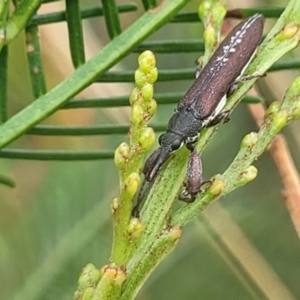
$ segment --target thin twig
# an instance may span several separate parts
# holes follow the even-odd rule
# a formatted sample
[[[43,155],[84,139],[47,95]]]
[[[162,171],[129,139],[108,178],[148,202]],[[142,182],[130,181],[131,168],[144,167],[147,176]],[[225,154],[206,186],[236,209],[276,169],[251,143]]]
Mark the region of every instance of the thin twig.
[[[274,138],[269,150],[272,157],[278,169],[282,182],[283,187],[282,190],[282,195],[284,199],[286,207],[289,212],[292,221],[299,238],[300,238],[300,180],[299,175],[296,168],[287,145],[285,137],[281,133]],[[262,125],[265,112],[265,109],[262,104],[250,104],[248,107],[258,126]]]

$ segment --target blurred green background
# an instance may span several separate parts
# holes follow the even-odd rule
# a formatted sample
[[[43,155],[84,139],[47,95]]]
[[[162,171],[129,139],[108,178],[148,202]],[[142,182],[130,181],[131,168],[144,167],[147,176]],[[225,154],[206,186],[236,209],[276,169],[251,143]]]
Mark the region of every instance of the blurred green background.
[[[70,299],[76,289],[78,276],[85,264],[91,262],[99,268],[108,262],[112,240],[112,222],[109,208],[112,197],[118,195],[118,172],[112,160],[68,162],[50,162],[0,159],[1,173],[11,176],[17,185],[14,189],[0,185],[0,298],[25,300]],[[230,194],[211,206],[196,220],[184,228],[182,238],[173,253],[167,257],[151,276],[136,299],[205,299],[209,300],[236,299],[250,300],[255,299],[300,299],[300,247],[298,238],[281,194],[282,184],[276,167],[269,153],[265,153],[255,164],[259,172],[256,180]],[[257,129],[246,105],[241,103],[232,115],[230,122],[222,126],[203,154],[204,174],[205,180],[217,173],[221,173],[228,167],[238,150],[241,139],[248,133]],[[69,51],[66,23],[43,25],[40,29],[44,68],[49,90],[73,72]],[[12,43],[9,49],[9,111],[11,115],[21,110],[33,100],[26,59],[23,35]],[[12,146],[29,149],[114,149],[123,141],[127,141],[127,136],[123,135],[79,137],[47,137],[26,135],[14,142]],[[129,124],[129,108],[119,107],[111,109],[86,109],[60,110],[43,123],[63,125]],[[272,73],[259,82],[260,91],[269,102],[282,99],[284,92],[298,72],[290,71]],[[96,53],[109,41],[102,17],[83,21],[87,59]],[[168,24],[148,39],[150,40],[201,38],[203,27],[200,23]],[[179,54],[156,54],[158,69],[191,68],[201,53]],[[132,84],[109,84],[97,83],[86,89],[78,97],[101,97],[129,95]],[[300,156],[299,120],[287,127],[284,131],[296,168],[300,168]],[[155,86],[155,92],[185,91],[191,84],[191,80],[176,82],[158,82]],[[227,8],[250,7],[257,5],[283,6],[288,1],[242,1],[229,3]],[[167,122],[176,105],[159,106],[154,122]],[[131,54],[117,66],[118,70],[135,70],[137,54]],[[122,29],[128,27],[143,11],[141,7],[138,12],[121,14]],[[41,13],[63,10],[63,2],[43,5]],[[199,1],[193,0],[184,11],[196,11]],[[82,1],[82,7],[99,6],[99,1]],[[266,32],[275,20],[268,20],[265,27]],[[299,50],[295,50],[289,57],[299,57]]]

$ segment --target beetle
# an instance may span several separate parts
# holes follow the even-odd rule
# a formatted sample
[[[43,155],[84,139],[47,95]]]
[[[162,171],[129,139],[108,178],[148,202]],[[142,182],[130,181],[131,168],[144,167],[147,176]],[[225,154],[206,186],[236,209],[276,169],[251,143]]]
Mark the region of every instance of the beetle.
[[[228,96],[233,93],[237,83],[264,75],[256,73],[251,75],[242,77],[244,71],[254,56],[261,39],[264,25],[264,17],[260,14],[256,14],[251,17],[239,23],[227,36],[219,46],[203,69],[197,75],[196,80],[179,103],[174,113],[168,122],[167,131],[159,137],[159,143],[160,147],[154,151],[146,161],[143,170],[146,181],[153,182],[164,164],[171,154],[185,145],[191,152],[188,163],[185,190],[179,195],[179,199],[188,202],[194,201],[201,188],[202,182],[202,163],[200,157],[195,149],[195,143],[198,141],[201,130],[208,127],[213,126],[223,121],[228,121],[229,110],[223,110]]]

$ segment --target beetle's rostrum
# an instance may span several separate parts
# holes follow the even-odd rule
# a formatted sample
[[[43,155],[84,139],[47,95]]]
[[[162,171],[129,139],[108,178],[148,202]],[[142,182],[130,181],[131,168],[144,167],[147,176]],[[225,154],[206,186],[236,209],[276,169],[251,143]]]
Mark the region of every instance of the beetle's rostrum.
[[[186,188],[180,195],[180,199],[188,202],[192,202],[200,190],[202,179],[202,168],[201,159],[195,149],[195,145],[203,128],[213,126],[224,120],[228,119],[229,111],[222,111],[226,103],[228,94],[234,90],[233,88],[239,81],[255,78],[253,77],[262,76],[258,74],[242,77],[244,71],[252,59],[258,46],[262,36],[264,21],[263,15],[256,14],[238,24],[228,35],[219,46],[209,61],[198,75],[194,83],[177,106],[176,110],[169,121],[166,133],[162,134],[159,138],[160,147],[152,153],[145,163],[143,170],[145,177],[148,182],[153,182],[163,165],[172,153],[185,145],[191,152],[188,164]]]

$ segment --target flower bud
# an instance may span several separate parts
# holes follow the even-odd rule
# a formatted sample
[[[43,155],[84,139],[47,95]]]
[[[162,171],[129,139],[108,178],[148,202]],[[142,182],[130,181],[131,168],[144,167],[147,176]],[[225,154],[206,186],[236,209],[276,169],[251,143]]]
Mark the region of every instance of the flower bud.
[[[133,105],[140,97],[140,88],[139,90],[136,86],[132,91],[129,99],[130,105]]]
[[[155,134],[152,128],[148,127],[143,130],[139,139],[139,143],[141,147],[144,151],[148,151],[153,145],[155,141]]]
[[[121,143],[115,151],[114,158],[115,165],[120,168],[124,166],[124,164],[126,164],[128,159],[130,155],[130,147],[127,143],[123,142],[124,143]]]
[[[148,81],[148,80],[147,76],[140,70],[138,68],[135,72],[135,81],[136,85],[138,88],[142,88]]]
[[[135,194],[138,188],[140,182],[140,178],[139,174],[134,172],[135,173],[132,173],[125,179],[124,184],[124,189],[128,196],[128,197],[132,198]]]
[[[135,238],[139,236],[142,232],[143,231],[143,227],[142,224],[138,218],[132,218],[128,226],[128,231],[129,235]]]
[[[144,111],[142,106],[138,104],[137,104],[133,106],[131,116],[131,121],[134,126],[136,126],[140,124],[144,121]]]
[[[258,139],[258,134],[256,132],[252,132],[248,134],[243,138],[243,139],[241,143],[241,148],[244,148],[253,147],[256,143]]]
[[[141,95],[143,99],[145,102],[149,102],[153,97],[153,85],[149,83],[145,84],[141,89]]]

